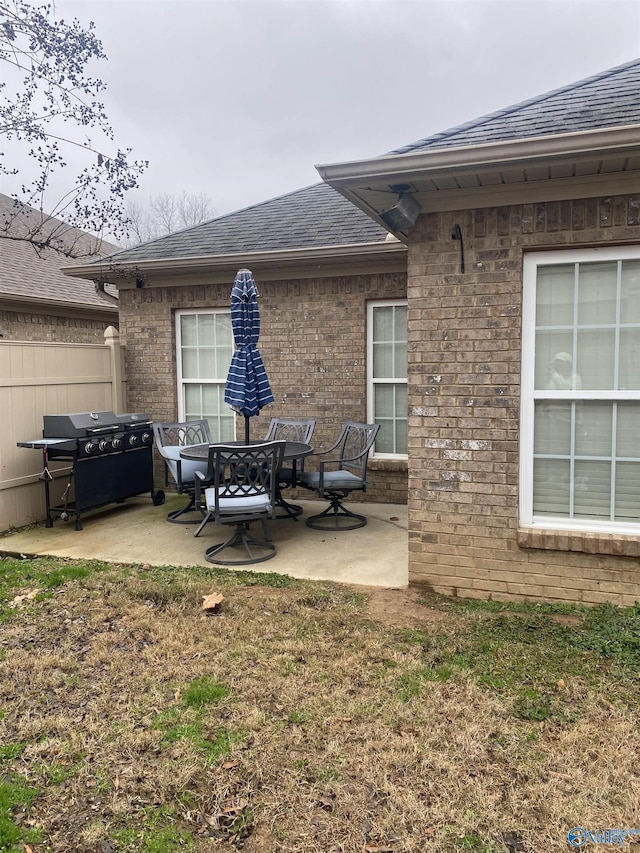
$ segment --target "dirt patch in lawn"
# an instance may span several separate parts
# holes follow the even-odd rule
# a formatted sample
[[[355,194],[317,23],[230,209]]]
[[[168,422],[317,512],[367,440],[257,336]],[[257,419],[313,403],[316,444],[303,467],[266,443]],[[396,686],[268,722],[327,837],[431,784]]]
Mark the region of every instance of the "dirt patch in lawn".
[[[425,627],[444,624],[451,621],[451,617],[440,610],[436,606],[429,603],[425,591],[417,587],[411,587],[400,589],[391,589],[375,587],[353,587],[354,590],[359,590],[367,597],[366,613],[372,619],[392,627],[407,628]]]

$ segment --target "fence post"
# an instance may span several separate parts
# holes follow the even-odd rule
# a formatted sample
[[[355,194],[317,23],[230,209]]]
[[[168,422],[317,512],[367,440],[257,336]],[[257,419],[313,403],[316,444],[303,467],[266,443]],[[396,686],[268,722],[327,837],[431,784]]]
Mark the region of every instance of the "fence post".
[[[112,326],[108,326],[104,333],[105,345],[109,347],[111,381],[112,393],[112,411],[119,413],[124,413],[126,406],[123,381],[124,381],[122,355],[122,348],[120,344],[120,338],[118,330]]]

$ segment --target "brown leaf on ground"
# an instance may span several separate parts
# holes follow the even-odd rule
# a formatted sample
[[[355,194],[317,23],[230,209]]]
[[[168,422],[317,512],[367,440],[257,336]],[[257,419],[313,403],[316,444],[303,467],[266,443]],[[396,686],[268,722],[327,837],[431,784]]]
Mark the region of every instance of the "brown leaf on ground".
[[[248,801],[245,799],[240,799],[239,801],[231,805],[226,806],[221,809],[221,814],[225,815],[238,813],[244,809],[248,805]]]
[[[36,596],[43,590],[36,588],[25,593],[17,596],[10,602],[10,606],[15,608],[19,606],[26,601],[30,601],[36,598]]]
[[[206,611],[214,611],[219,608],[220,604],[224,601],[224,596],[219,593],[212,593],[203,597],[202,609]]]

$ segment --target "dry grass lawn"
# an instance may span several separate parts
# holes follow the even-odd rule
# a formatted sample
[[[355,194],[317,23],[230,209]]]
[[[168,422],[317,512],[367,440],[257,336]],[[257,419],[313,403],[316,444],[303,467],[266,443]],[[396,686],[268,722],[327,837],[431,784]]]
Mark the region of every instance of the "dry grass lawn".
[[[370,590],[203,568],[185,569],[0,559],[0,850],[39,853],[166,853],[233,849],[256,853],[382,853],[423,853],[471,850],[499,853],[567,850],[567,831],[578,826],[590,831],[640,828],[639,687],[640,608],[561,608],[453,602],[415,591]],[[201,610],[203,595],[219,591],[225,599],[213,614]],[[640,840],[629,835],[622,847]]]

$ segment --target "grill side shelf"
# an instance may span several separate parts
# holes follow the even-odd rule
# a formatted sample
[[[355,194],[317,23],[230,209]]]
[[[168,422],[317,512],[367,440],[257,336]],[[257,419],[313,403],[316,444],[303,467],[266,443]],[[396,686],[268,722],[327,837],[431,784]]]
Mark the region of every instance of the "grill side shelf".
[[[54,447],[57,449],[74,451],[76,447],[76,441],[65,438],[43,438],[39,439],[35,439],[22,442],[17,442],[17,446],[19,447],[44,450],[50,447]]]

